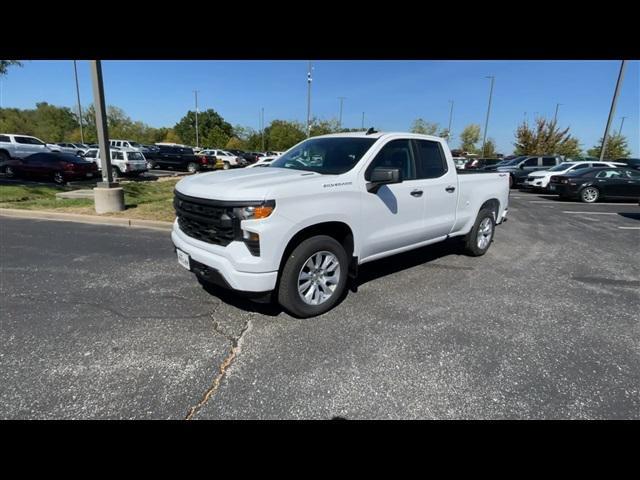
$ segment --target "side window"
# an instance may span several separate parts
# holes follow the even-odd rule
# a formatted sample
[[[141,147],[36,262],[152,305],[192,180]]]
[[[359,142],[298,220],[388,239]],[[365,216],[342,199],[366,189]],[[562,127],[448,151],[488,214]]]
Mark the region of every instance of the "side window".
[[[577,170],[582,169],[589,168],[589,164],[585,163],[583,164],[579,164],[575,166],[572,170]]]
[[[417,147],[416,178],[438,178],[445,174],[448,171],[445,157],[439,142],[436,142],[424,140],[416,140]]]
[[[556,158],[554,157],[543,157],[543,160],[542,165],[545,166],[555,166],[556,164]]]
[[[94,150],[90,150],[85,154],[85,158],[96,158],[96,153],[98,153]]]
[[[114,159],[117,160],[124,160],[123,152],[121,151],[115,151]]]
[[[415,179],[415,165],[410,140],[406,139],[400,139],[391,141],[385,145],[370,164],[365,173],[365,178],[369,181],[373,169],[377,167],[398,168],[400,169],[403,180],[408,180]]]
[[[524,166],[527,167],[534,167],[538,166],[538,158],[536,157],[528,159],[524,162]]]
[[[9,142],[10,144],[10,139],[9,137],[4,135],[0,135],[0,142]]]
[[[626,170],[624,171],[626,175],[626,176],[635,180],[640,180],[640,171],[632,170]]]

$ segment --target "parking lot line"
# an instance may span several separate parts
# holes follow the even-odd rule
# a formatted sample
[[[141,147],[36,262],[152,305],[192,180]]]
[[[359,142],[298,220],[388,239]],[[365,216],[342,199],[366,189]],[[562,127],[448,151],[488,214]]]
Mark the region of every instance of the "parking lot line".
[[[635,203],[624,203],[616,202],[618,203],[602,202],[598,202],[596,203],[587,204],[585,203],[580,203],[579,205],[583,206],[600,205],[610,205],[623,206],[638,205]],[[544,204],[564,204],[561,202],[555,202],[547,200],[537,200],[533,201],[529,201],[529,203]]]
[[[612,212],[597,212],[577,211],[564,211],[561,213],[576,214],[599,215],[618,215],[618,213]]]
[[[629,227],[620,226],[617,228],[621,229],[634,230],[640,230],[640,227]]]

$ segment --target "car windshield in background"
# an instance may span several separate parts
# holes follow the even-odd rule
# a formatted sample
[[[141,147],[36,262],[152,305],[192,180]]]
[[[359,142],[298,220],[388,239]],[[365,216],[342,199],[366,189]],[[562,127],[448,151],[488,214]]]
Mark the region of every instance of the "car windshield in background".
[[[353,168],[366,152],[375,142],[377,138],[341,137],[321,137],[307,140],[272,162],[269,167],[285,168],[310,171],[322,174],[342,174]]]
[[[517,165],[521,160],[525,158],[526,157],[517,157],[515,158],[510,160],[504,161],[499,163],[498,166],[508,166]]]
[[[130,142],[128,143],[132,146],[131,147],[137,148],[142,147],[142,145],[136,142]]]
[[[128,159],[131,160],[142,160],[144,159],[143,155],[139,152],[129,152],[128,155]]]
[[[569,162],[564,162],[548,170],[549,171],[553,172],[558,171],[562,171],[567,169],[574,165],[575,165],[575,163]]]

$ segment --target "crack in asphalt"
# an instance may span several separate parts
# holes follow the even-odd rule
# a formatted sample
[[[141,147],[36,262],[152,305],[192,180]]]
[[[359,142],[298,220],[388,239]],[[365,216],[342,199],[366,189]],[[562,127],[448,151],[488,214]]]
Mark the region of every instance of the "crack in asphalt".
[[[241,351],[242,341],[245,334],[251,327],[251,321],[249,318],[237,338],[228,334],[222,330],[218,321],[213,320],[213,328],[214,332],[224,337],[231,342],[231,348],[219,367],[219,373],[213,380],[212,384],[205,392],[200,402],[190,408],[184,420],[191,420],[196,413],[203,407],[218,390],[225,375],[238,355]],[[215,310],[210,315],[213,317]]]

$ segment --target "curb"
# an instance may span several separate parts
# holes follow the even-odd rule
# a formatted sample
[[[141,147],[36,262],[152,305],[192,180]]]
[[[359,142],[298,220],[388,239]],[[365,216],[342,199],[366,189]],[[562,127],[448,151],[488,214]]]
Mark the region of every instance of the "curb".
[[[143,228],[167,231],[171,231],[173,226],[173,222],[112,217],[107,217],[90,215],[44,211],[0,208],[0,216],[18,218],[47,220],[94,224],[110,225],[135,228]]]

